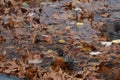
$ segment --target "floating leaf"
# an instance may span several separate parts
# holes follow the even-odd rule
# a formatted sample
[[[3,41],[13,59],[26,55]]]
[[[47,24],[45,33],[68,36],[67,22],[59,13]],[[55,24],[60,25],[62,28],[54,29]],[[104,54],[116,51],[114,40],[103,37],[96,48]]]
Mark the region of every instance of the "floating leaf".
[[[76,48],[83,48],[83,46],[76,46]]]
[[[82,26],[84,24],[81,22],[77,22],[76,25],[78,26]]]
[[[112,45],[112,42],[102,42],[100,43],[106,47],[108,47]]]
[[[66,41],[62,39],[58,41],[61,43],[65,43]]]
[[[120,43],[120,39],[115,39],[117,40],[113,40],[112,43]]]

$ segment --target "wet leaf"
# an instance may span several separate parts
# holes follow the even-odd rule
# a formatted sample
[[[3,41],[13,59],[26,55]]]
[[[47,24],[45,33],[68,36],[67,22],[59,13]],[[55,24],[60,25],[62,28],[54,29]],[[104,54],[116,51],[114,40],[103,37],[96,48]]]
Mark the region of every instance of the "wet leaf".
[[[83,48],[83,46],[76,46],[76,48]]]
[[[101,16],[105,18],[110,16],[110,14],[108,13],[106,13]]]
[[[96,52],[90,52],[89,54],[93,55],[97,55],[102,54],[102,53],[98,51]]]
[[[26,2],[25,1],[22,5],[25,7],[29,7],[29,4]]]
[[[30,17],[35,15],[35,13],[30,13],[26,16],[30,16]]]
[[[1,34],[0,37],[0,42],[2,42],[6,40]]]
[[[43,39],[49,43],[53,42],[52,41],[52,37],[49,35],[41,35],[45,38]]]
[[[79,2],[78,0],[72,0],[72,5],[76,7]]]
[[[8,46],[5,48],[11,49],[15,48],[15,46]]]
[[[81,22],[77,22],[76,25],[78,26],[82,26],[84,24]]]
[[[62,39],[58,41],[60,42],[58,43],[65,43],[66,41]]]
[[[120,43],[120,39],[115,39],[117,40],[112,40],[112,43]]]
[[[100,43],[106,47],[108,47],[112,45],[112,42],[102,42]]]
[[[35,59],[27,61],[31,64],[38,64],[42,62],[42,60]]]
[[[77,7],[76,9],[75,7],[75,11],[79,11],[82,12],[82,9]]]
[[[0,61],[4,59],[4,56],[1,55],[0,57]]]

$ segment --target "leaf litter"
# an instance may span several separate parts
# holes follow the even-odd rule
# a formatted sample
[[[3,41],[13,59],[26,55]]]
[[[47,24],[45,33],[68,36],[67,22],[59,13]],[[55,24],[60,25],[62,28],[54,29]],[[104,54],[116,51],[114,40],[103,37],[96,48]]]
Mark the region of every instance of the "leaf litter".
[[[11,0],[1,0],[0,3],[0,62],[0,73],[5,74],[4,80],[11,79],[10,75],[15,77],[12,78],[16,79],[16,77],[22,80],[89,80],[87,79],[94,80],[120,80],[120,65],[119,61],[120,53],[120,35],[119,37],[120,31],[120,21],[118,13],[119,11],[119,0],[114,0],[107,1],[102,0],[98,1],[94,0],[51,0],[47,1],[39,0],[34,1],[30,0],[17,0],[19,1]]]

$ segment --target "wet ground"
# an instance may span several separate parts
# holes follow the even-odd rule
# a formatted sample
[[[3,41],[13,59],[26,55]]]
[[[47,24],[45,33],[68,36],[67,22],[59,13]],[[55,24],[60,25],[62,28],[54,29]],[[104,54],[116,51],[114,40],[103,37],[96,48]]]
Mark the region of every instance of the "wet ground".
[[[25,56],[29,62],[28,58],[31,53],[34,53],[34,55],[45,55],[41,64],[42,70],[36,72],[38,76],[38,80],[50,80],[50,78],[52,78],[51,80],[55,80],[55,77],[56,73],[52,72],[43,72],[41,71],[47,68],[45,67],[51,66],[55,64],[53,67],[59,66],[60,67],[66,72],[64,76],[68,75],[67,73],[69,73],[70,73],[68,78],[63,80],[71,79],[71,80],[76,80],[78,79],[72,79],[72,78],[69,76],[73,74],[75,78],[77,78],[83,80],[119,80],[120,67],[119,59],[120,48],[119,50],[120,45],[118,44],[112,44],[112,46],[108,47],[107,48],[98,44],[102,41],[111,41],[115,39],[120,39],[120,4],[120,0],[84,0],[76,1],[78,0],[62,0],[58,1],[54,0],[48,1],[40,1],[36,2],[32,1],[21,2],[19,1],[15,3],[14,4],[14,0],[10,0],[12,1],[5,2],[0,4],[0,50],[1,56],[5,56],[5,60],[13,60],[13,62],[17,62],[14,59],[18,59],[18,63],[22,58],[24,64],[29,65],[23,60]],[[49,50],[53,50],[56,54],[57,52],[57,57],[59,57],[66,60],[67,64],[67,65],[63,66],[63,64],[58,64],[50,58],[48,56]],[[15,75],[13,70],[13,74],[10,69],[9,71],[11,72],[7,73],[5,70],[10,68],[3,69],[4,65],[5,66],[7,67],[3,59],[0,59],[2,61],[0,67],[1,66],[0,72],[3,73],[12,74]],[[92,51],[100,51],[104,54],[97,56],[92,56],[87,53],[91,52]],[[27,68],[25,74],[26,79],[31,80],[34,80],[33,77],[31,79],[27,75]],[[21,77],[21,75],[17,74],[18,77]],[[49,75],[49,73],[53,74],[54,75]],[[69,65],[69,69],[65,69],[68,68]],[[53,58],[53,53],[52,56]]]

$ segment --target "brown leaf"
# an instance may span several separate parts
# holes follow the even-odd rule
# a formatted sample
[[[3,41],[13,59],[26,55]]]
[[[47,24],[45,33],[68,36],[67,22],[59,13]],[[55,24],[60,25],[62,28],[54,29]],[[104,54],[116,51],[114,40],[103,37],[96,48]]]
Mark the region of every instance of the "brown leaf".
[[[105,18],[106,18],[110,16],[110,13],[106,13],[101,16]]]
[[[25,73],[25,77],[30,80],[34,80],[33,79],[35,75],[35,74],[28,71]]]
[[[49,35],[36,35],[33,41],[36,43],[43,42],[51,43],[52,41],[52,37]]]
[[[0,42],[2,42],[6,40],[1,34],[0,37]]]
[[[26,68],[26,72],[25,75],[29,80],[33,80],[33,79],[35,76],[38,69],[36,66],[32,67],[33,66],[30,66]]]
[[[45,41],[49,43],[53,42],[52,41],[51,39],[53,38],[49,35],[43,35]]]
[[[66,65],[64,58],[60,57],[55,57],[53,63],[52,67],[51,67],[53,71],[57,71],[56,72],[60,70],[60,68],[63,69],[69,65],[67,63]]]
[[[0,55],[0,61],[4,59],[4,56]]]
[[[82,44],[82,50],[85,51],[95,51],[96,49],[96,47],[92,44],[88,44],[88,43],[84,41],[80,43]]]

